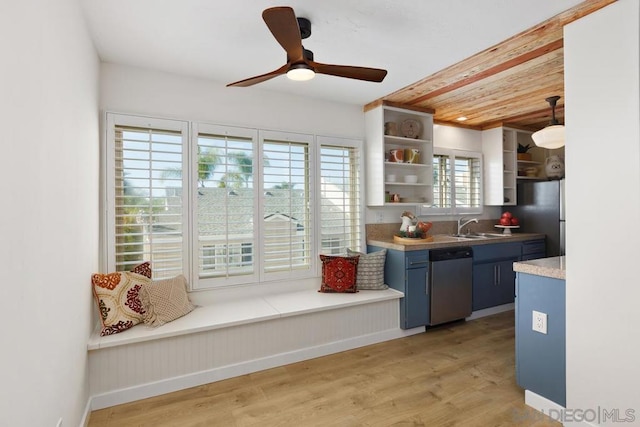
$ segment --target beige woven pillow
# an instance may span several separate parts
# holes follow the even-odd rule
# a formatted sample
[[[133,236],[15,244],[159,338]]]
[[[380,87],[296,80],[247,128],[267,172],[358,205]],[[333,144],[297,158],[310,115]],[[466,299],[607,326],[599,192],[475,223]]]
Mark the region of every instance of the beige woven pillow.
[[[385,249],[378,251],[365,254],[347,249],[347,255],[350,256],[360,255],[356,280],[356,285],[359,290],[384,290],[389,288],[384,282],[384,270],[387,250]]]
[[[196,307],[190,302],[187,291],[187,282],[184,276],[180,275],[173,278],[156,281],[150,286],[144,286],[140,291],[140,296],[145,312],[143,322],[150,326],[159,326],[172,321],[185,315],[192,311]]]

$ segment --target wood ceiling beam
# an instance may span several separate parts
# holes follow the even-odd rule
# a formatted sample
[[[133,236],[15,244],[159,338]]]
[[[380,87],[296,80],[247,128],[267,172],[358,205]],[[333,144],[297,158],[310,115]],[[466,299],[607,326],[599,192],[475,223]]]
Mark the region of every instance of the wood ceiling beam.
[[[504,62],[498,64],[464,79],[455,82],[449,85],[433,91],[409,101],[409,105],[414,105],[474,83],[478,82],[499,73],[527,62],[538,57],[563,48],[563,39],[560,39],[516,57]]]
[[[618,0],[585,0],[574,7],[555,16],[496,45],[364,106],[364,111],[369,110],[384,101],[406,108],[435,108],[434,121],[469,128],[493,126],[497,123],[509,123],[533,128],[537,126],[544,127],[544,123],[531,116],[542,110],[540,105],[547,96],[564,94],[563,67],[563,27],[568,24],[613,3]],[[463,125],[454,122],[457,114],[466,116],[470,119]]]

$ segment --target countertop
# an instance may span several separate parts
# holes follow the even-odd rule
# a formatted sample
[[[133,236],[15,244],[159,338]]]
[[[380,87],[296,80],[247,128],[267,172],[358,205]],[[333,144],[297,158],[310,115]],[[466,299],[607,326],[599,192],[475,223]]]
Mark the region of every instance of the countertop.
[[[393,237],[383,238],[367,239],[367,245],[402,251],[407,251],[426,250],[459,246],[471,246],[500,243],[517,242],[539,238],[540,239],[546,238],[544,234],[532,233],[512,233],[514,234],[481,239],[471,239],[457,238],[450,235],[433,235],[434,241],[415,244],[401,244],[394,242]]]
[[[525,273],[535,275],[565,280],[565,275],[566,263],[565,256],[559,256],[557,257],[553,257],[517,262],[513,264],[515,272]]]

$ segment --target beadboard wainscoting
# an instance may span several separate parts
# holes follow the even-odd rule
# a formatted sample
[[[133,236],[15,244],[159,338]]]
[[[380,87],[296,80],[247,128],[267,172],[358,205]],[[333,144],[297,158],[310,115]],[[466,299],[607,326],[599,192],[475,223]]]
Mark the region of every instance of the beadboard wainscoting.
[[[423,332],[424,328],[403,331],[399,326],[399,299],[402,295],[399,291],[396,297],[383,300],[374,300],[356,305],[328,307],[318,310],[284,314],[276,318],[185,334],[92,349],[89,353],[89,367],[91,408],[95,410],[266,369]],[[316,291],[311,291],[307,296],[312,299]]]

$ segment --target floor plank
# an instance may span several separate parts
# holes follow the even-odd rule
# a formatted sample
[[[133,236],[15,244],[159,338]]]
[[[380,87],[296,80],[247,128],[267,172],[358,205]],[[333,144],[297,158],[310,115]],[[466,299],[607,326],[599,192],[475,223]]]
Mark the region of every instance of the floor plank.
[[[89,421],[89,427],[168,426],[177,427],[222,426],[252,427],[257,426],[463,426],[558,426],[562,425],[524,406],[524,393],[515,383],[514,338],[514,313],[511,311],[467,322],[459,322],[434,328],[425,333],[268,370],[92,412]]]

